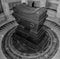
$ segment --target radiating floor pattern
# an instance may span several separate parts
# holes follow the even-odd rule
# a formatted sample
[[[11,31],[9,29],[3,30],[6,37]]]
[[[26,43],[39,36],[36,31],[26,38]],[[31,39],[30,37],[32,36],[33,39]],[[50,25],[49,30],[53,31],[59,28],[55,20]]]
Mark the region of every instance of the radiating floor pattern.
[[[60,59],[60,26],[59,26],[55,23],[47,20],[45,23],[45,25],[51,28],[51,30],[52,30],[56,33],[58,38],[59,38],[59,49],[55,56],[54,55],[53,59]],[[2,52],[1,47],[1,42],[3,37],[9,30],[13,28],[13,27],[18,25],[14,20],[12,23],[8,23],[10,24],[5,27],[1,29],[3,30],[0,30],[0,58],[2,59],[6,59],[6,58]],[[47,55],[46,54],[46,56],[47,56]]]

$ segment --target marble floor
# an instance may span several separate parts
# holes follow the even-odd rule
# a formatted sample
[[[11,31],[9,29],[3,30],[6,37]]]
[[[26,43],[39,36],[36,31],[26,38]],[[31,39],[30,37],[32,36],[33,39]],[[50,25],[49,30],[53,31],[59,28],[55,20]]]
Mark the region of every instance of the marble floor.
[[[56,34],[59,39],[59,48],[56,54],[52,59],[60,59],[60,26],[59,25],[55,23],[50,21],[51,20],[47,20],[45,23],[45,25],[46,25],[52,29],[50,30],[53,30]]]
[[[0,30],[0,58],[2,59],[6,59],[6,58],[3,54],[1,48],[1,44],[3,36],[11,29],[15,26],[19,25],[15,22],[9,25],[5,28],[3,29],[5,30]]]
[[[59,49],[56,54],[52,59],[60,59],[60,26],[55,23],[50,21],[51,20],[46,20],[45,24],[43,24],[51,28],[51,30],[53,30],[57,35],[59,39]],[[8,31],[15,26],[19,25],[14,21],[14,23],[9,25],[5,28],[2,30],[0,30],[0,58],[2,59],[6,59],[6,58],[3,54],[1,48],[1,42],[3,37],[6,33]]]

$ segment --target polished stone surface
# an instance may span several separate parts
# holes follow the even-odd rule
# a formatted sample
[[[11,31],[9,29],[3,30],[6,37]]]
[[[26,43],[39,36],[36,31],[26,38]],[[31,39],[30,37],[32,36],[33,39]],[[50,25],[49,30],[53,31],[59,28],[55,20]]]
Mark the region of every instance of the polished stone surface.
[[[11,29],[14,28],[12,27],[19,25],[15,22],[12,22],[14,23],[7,26],[7,27],[2,30],[0,30],[0,58],[2,59],[6,59],[6,58],[2,52],[1,48],[1,44],[3,36]]]
[[[52,29],[50,30],[53,30],[57,35],[59,39],[59,49],[57,53],[56,54],[52,59],[60,59],[60,26],[59,26],[55,23],[47,20],[45,23],[45,25],[46,25]],[[17,25],[16,21],[13,25],[13,27],[11,24],[7,26],[8,27],[3,30],[0,30],[0,58],[2,59],[6,59],[2,52],[1,47],[1,42],[3,37],[6,33],[8,31],[12,28]],[[46,54],[46,56],[47,56],[47,55]]]
[[[46,25],[52,29],[50,30],[53,30],[56,34],[59,39],[59,47],[58,51],[54,57],[51,59],[60,59],[60,26],[57,24],[48,20],[45,22],[45,26]]]

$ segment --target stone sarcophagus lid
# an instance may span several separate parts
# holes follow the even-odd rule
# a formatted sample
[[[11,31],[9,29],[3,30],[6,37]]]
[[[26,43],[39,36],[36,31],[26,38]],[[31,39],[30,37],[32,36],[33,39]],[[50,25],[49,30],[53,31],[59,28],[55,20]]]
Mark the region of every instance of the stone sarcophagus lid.
[[[46,12],[47,12],[46,8],[42,7],[43,8],[37,8],[31,7],[25,4],[19,4],[21,5],[17,5],[17,6],[13,8],[14,12],[13,14],[16,19],[16,21],[20,24],[21,28],[23,28],[31,33],[36,33],[37,34],[40,29],[41,28],[43,24],[46,19],[47,15]]]

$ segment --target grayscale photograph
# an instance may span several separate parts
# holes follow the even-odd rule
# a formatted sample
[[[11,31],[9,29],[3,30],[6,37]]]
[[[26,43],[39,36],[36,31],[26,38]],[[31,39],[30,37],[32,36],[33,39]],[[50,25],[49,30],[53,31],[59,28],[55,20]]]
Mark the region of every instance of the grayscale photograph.
[[[0,0],[0,59],[60,59],[60,0]]]

